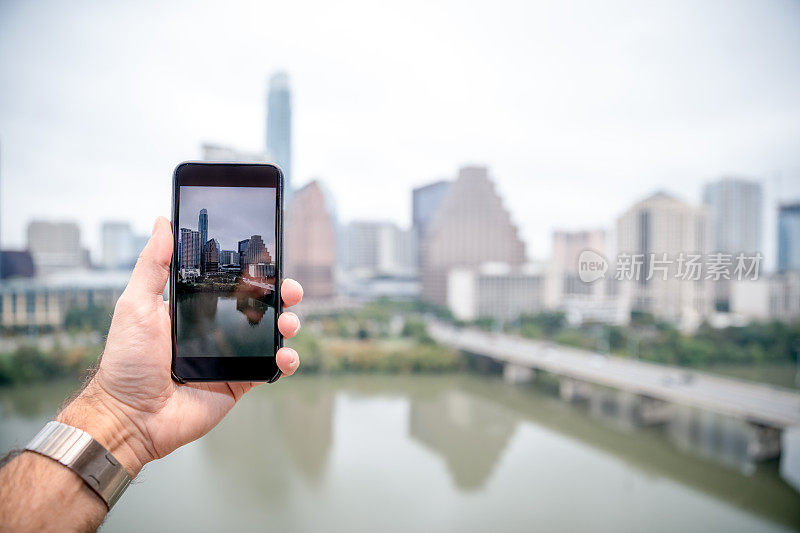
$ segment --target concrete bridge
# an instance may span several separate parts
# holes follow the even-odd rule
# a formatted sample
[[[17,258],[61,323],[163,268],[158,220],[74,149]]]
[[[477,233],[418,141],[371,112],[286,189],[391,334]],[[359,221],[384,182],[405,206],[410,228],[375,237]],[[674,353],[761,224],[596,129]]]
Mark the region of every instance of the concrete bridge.
[[[619,391],[624,399],[623,403],[642,424],[655,424],[669,421],[680,411],[674,406],[683,406],[717,413],[742,420],[751,426],[752,437],[747,451],[755,461],[780,456],[783,429],[800,426],[800,394],[788,389],[717,376],[692,370],[629,359],[508,335],[467,328],[455,328],[439,322],[430,322],[428,332],[438,342],[466,352],[490,359],[502,365],[504,379],[512,383],[531,380],[538,369],[559,377],[559,394],[565,401],[590,400],[604,396],[598,392],[603,388]]]

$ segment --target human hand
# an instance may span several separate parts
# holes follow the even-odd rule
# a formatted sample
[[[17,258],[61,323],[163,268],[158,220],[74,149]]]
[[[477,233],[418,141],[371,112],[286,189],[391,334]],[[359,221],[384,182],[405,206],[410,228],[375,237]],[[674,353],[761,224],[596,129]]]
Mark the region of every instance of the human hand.
[[[164,217],[156,219],[152,235],[137,263],[127,287],[117,302],[103,355],[96,373],[81,392],[57,417],[59,421],[83,429],[107,448],[134,477],[147,462],[166,455],[183,445],[203,436],[215,426],[242,396],[256,384],[246,382],[177,384],[171,378],[170,370],[172,353],[170,319],[167,303],[163,299],[163,291],[167,281],[173,248],[172,227]],[[299,355],[291,348],[283,347],[276,354],[277,364],[283,375],[291,375],[299,365]],[[301,302],[303,292],[299,282],[287,279],[282,282],[280,292],[285,308]],[[295,336],[300,328],[299,318],[293,313],[285,312],[278,318],[278,328],[285,339]]]

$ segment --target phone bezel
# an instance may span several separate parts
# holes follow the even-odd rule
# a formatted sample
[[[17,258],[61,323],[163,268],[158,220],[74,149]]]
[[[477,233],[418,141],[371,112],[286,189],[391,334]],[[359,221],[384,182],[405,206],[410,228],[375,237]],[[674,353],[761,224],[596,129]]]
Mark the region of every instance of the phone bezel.
[[[283,344],[283,338],[278,328],[278,318],[282,311],[282,299],[280,293],[280,284],[282,280],[283,246],[283,174],[277,166],[268,163],[189,161],[178,164],[173,174],[172,209],[173,243],[173,259],[170,267],[169,300],[172,346],[171,376],[178,383],[195,382],[276,381],[281,375],[274,355]],[[272,356],[254,357],[178,357],[176,337],[177,332],[175,294],[175,284],[177,276],[177,262],[175,257],[178,241],[180,186],[231,186],[274,187],[276,191],[276,278],[277,306],[274,325],[274,352]]]

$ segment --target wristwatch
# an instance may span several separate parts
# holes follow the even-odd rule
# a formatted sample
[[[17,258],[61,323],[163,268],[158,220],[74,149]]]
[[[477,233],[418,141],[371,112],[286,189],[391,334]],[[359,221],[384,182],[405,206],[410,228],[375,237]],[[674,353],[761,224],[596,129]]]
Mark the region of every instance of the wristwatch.
[[[105,503],[110,510],[131,482],[131,477],[125,469],[110,452],[83,430],[52,420],[27,444],[26,449],[53,459],[75,472]]]

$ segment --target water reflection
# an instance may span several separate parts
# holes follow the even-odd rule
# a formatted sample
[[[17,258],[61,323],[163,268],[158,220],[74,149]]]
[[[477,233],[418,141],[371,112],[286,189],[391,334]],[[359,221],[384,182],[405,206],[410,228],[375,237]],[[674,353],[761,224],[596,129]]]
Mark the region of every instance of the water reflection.
[[[459,390],[447,390],[431,399],[412,400],[409,424],[409,435],[422,443],[432,451],[442,456],[457,487],[464,490],[475,490],[483,487],[513,436],[517,421],[507,411],[475,398]]]
[[[448,376],[381,376],[297,377],[253,390],[206,438],[149,467],[108,519],[107,531],[176,530],[249,530],[265,527],[279,531],[440,530],[444,531],[525,530],[780,530],[800,527],[800,495],[780,479],[776,463],[759,463],[747,472],[685,453],[674,444],[670,427],[633,428],[613,420],[612,412],[627,413],[626,409],[586,404],[569,404],[531,387],[511,387],[486,377]],[[54,394],[46,407],[30,399],[40,393],[33,389],[0,390],[0,443],[28,440],[63,397],[64,391]],[[718,421],[700,418],[682,423],[697,442],[721,442],[735,451],[741,446],[727,438]]]
[[[304,481],[312,485],[319,484],[323,478],[333,442],[334,402],[334,390],[306,380],[298,380],[292,386],[280,384],[260,389],[236,406],[236,414],[227,418],[218,430],[213,431],[202,442],[202,447],[209,459],[209,464],[218,471],[220,481],[230,483],[232,492],[243,496],[252,495],[259,502],[281,502],[286,496],[286,490],[299,472]]]
[[[184,357],[223,356],[263,356],[267,352],[272,350],[273,342],[275,310],[271,302],[272,298],[254,296],[249,289],[238,289],[227,298],[211,292],[200,292],[181,294],[177,297],[178,307],[177,335],[178,339],[178,353]]]

